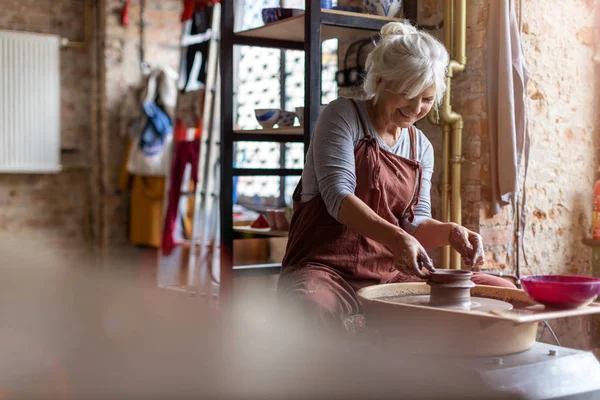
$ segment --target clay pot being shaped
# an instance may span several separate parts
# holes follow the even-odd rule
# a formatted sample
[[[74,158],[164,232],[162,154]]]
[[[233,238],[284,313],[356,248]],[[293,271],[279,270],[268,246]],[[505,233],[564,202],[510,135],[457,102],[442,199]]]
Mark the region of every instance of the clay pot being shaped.
[[[470,295],[470,291],[475,285],[471,280],[473,272],[464,270],[441,270],[439,269],[429,275],[428,285],[431,289],[429,305],[436,307],[446,307],[450,306],[468,310],[471,304]]]

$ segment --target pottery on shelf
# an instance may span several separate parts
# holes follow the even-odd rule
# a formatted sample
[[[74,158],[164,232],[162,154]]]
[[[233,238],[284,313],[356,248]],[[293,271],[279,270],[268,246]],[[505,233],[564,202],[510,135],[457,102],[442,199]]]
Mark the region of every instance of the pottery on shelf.
[[[331,0],[321,0],[321,8],[324,9],[332,9],[333,3],[333,1]]]
[[[452,306],[454,307],[468,309],[471,303],[470,298],[470,289],[476,285],[471,281],[472,275],[472,271],[462,270],[446,270],[438,269],[431,273],[427,284],[431,287],[429,305],[439,307]]]
[[[289,127],[293,126],[296,116],[297,115],[293,112],[286,111],[284,110],[280,110],[279,117],[277,123],[278,127]]]
[[[276,209],[267,209],[266,212],[267,217],[267,221],[271,230],[276,230]]]
[[[295,109],[295,113],[297,117],[301,127],[304,126],[304,107],[296,107]],[[327,105],[321,105],[320,110],[321,114]]]
[[[299,15],[304,14],[305,10],[300,9],[288,8],[281,8],[277,7],[275,8],[266,8],[262,9],[262,18],[264,23],[267,24],[279,21]]]
[[[255,109],[255,116],[260,125],[265,129],[272,128],[278,122],[280,114],[280,109]]]
[[[274,211],[275,215],[275,225],[277,230],[280,231],[287,231],[289,228],[289,224],[286,217],[284,209],[278,209]]]
[[[364,0],[363,3],[364,10],[369,14],[372,14],[392,18],[397,16],[400,11],[402,4],[402,0]]]

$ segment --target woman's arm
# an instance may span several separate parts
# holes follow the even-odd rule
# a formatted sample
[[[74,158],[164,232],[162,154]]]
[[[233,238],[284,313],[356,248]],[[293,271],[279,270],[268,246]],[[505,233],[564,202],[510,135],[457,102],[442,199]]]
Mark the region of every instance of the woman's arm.
[[[450,232],[456,224],[452,223],[445,223],[432,219],[427,219],[419,224],[413,234],[413,235],[421,244],[424,248],[433,248],[442,247],[450,244],[449,241]]]
[[[457,252],[461,254],[464,264],[468,267],[475,267],[484,264],[484,253],[481,235],[455,223],[444,223],[433,219],[429,219],[419,224],[413,235],[423,247],[428,248],[442,247],[450,244]]]
[[[338,221],[359,234],[383,244],[391,250],[394,255],[394,260],[395,266],[399,269],[403,269],[409,273],[414,273],[421,277],[425,276],[421,270],[424,267],[430,271],[434,270],[432,262],[425,250],[416,239],[397,226],[390,223],[376,214],[373,210],[352,193],[342,199],[338,214]]]
[[[450,245],[460,253],[466,265],[472,267],[483,263],[484,257],[482,242],[480,235],[454,223],[445,223],[432,219],[430,198],[431,182],[434,166],[434,157],[432,145],[421,132],[422,150],[420,156],[423,171],[421,192],[418,204],[415,208],[415,217],[411,223],[406,216],[401,219],[401,226],[415,237],[424,248],[435,248]]]

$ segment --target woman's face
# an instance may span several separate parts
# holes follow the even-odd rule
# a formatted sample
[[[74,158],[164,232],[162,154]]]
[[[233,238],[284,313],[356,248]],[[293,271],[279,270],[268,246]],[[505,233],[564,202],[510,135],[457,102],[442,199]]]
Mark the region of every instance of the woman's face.
[[[425,116],[431,109],[435,100],[436,90],[435,85],[432,85],[412,99],[407,98],[403,93],[398,93],[392,92],[386,89],[384,84],[380,84],[378,88],[377,99],[374,107],[376,111],[385,122],[386,125],[392,124],[402,128],[407,128]]]

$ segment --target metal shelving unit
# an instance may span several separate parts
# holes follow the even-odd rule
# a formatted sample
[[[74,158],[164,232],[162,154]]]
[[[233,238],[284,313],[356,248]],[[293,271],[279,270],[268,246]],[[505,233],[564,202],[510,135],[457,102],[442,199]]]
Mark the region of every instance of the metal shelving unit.
[[[401,20],[363,14],[321,9],[319,0],[307,0],[304,14],[253,29],[234,33],[234,9],[233,0],[221,0],[221,43],[220,55],[221,81],[221,193],[220,197],[221,229],[220,267],[221,275],[221,299],[226,302],[231,294],[231,285],[234,274],[244,274],[250,270],[255,271],[265,270],[265,273],[276,273],[278,268],[272,264],[253,266],[234,267],[232,263],[233,241],[245,238],[284,236],[281,232],[270,233],[238,228],[233,226],[232,200],[233,176],[279,176],[300,175],[302,170],[292,169],[250,169],[234,168],[234,141],[245,141],[303,142],[305,155],[308,148],[312,132],[320,112],[321,96],[321,42],[326,39],[352,36],[371,35],[388,22]],[[266,47],[305,51],[305,95],[304,124],[303,128],[297,128],[243,131],[234,131],[233,126],[233,49],[235,45]]]

